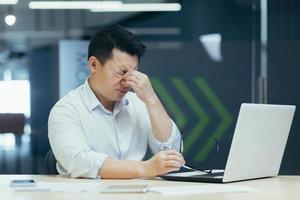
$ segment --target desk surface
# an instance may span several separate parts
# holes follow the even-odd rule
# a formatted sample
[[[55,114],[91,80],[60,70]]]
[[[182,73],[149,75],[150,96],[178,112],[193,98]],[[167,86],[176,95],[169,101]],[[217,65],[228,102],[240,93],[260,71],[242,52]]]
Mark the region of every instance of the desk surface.
[[[205,184],[206,183],[176,182],[157,179],[152,179],[112,180],[96,180],[102,183],[99,187],[88,192],[76,193],[50,192],[14,192],[13,190],[2,183],[7,183],[13,179],[32,178],[37,181],[58,182],[84,182],[95,181],[95,180],[83,179],[74,179],[58,176],[36,175],[0,175],[0,195],[2,200],[3,195],[5,196],[5,200],[52,200],[61,199],[82,200],[86,200],[127,199],[133,200],[136,199],[150,200],[155,199],[170,199],[174,200],[178,199],[191,200],[199,199],[212,200],[261,200],[269,199],[276,200],[300,200],[300,176],[281,176],[277,177],[232,183],[227,183],[226,185],[244,186],[251,187],[258,189],[260,191],[254,192],[226,193],[203,194],[180,196],[166,196],[156,193],[151,192],[143,194],[104,194],[99,192],[100,189],[110,184],[122,184],[147,183],[153,186],[165,186]]]

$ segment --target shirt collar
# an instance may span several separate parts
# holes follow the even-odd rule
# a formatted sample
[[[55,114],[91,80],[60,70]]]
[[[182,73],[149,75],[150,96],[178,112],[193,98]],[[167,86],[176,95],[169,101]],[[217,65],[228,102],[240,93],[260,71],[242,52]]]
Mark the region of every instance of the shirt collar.
[[[83,86],[83,95],[82,97],[88,109],[91,111],[95,108],[100,104],[101,104],[98,100],[91,88],[88,81],[88,79],[87,77]]]
[[[120,101],[116,101],[114,105],[114,108],[113,113],[106,109],[97,98],[90,86],[87,78],[83,86],[83,98],[86,105],[89,110],[91,111],[97,107],[98,107],[104,112],[107,114],[111,114],[116,115],[126,106],[130,103],[129,102],[125,95]]]
[[[115,116],[123,110],[121,109],[125,109],[123,108],[129,104],[128,98],[127,100],[126,96],[125,96],[119,101],[115,102],[114,106],[113,115]]]

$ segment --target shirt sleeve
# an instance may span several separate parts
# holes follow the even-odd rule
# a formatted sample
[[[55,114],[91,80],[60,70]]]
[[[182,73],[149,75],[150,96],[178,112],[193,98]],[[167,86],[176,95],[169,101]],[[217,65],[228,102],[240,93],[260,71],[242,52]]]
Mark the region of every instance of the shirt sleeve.
[[[181,136],[180,132],[173,120],[172,121],[172,130],[170,138],[165,142],[163,143],[158,140],[154,137],[153,133],[149,134],[149,145],[151,149],[154,154],[162,150],[169,149],[173,149],[179,152],[181,152],[182,151]]]
[[[89,146],[81,126],[78,113],[76,113],[76,109],[69,105],[55,105],[51,111],[49,116],[48,125],[48,135],[51,147],[56,158],[58,162],[58,166],[63,167],[63,170],[58,170],[60,174],[63,171],[67,173],[62,175],[68,175],[74,178],[80,177],[89,178],[98,178],[98,171],[102,166],[104,161],[108,155],[94,151],[93,152]]]

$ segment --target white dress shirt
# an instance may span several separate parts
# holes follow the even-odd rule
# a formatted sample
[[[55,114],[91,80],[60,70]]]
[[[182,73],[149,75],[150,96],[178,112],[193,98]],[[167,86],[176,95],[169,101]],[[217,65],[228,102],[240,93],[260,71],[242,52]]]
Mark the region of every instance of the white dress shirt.
[[[173,121],[172,133],[168,141],[164,143],[159,142],[153,135],[150,120],[146,106],[133,92],[129,92],[123,97],[121,101],[115,103],[113,113],[102,106],[91,89],[86,79],[85,83],[69,93],[57,102],[50,112],[48,123],[48,135],[51,147],[58,162],[56,166],[59,174],[75,177],[98,178],[98,172],[107,156],[122,160],[142,160],[146,153],[148,143],[152,152],[156,153],[161,150],[166,148],[179,150],[180,146],[181,138],[180,132]]]

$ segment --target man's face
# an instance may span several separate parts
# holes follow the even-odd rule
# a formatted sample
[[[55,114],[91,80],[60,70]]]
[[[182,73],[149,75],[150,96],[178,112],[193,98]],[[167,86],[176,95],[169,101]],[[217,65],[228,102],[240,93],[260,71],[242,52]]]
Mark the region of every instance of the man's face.
[[[99,95],[107,101],[117,101],[121,99],[128,92],[129,88],[125,86],[123,78],[128,71],[132,71],[137,69],[138,61],[138,56],[133,56],[125,52],[123,52],[118,49],[114,48],[112,52],[112,57],[107,60],[105,64],[101,64],[99,60],[96,60],[96,66],[94,72],[91,73],[91,76],[94,82],[93,89],[97,96]]]

